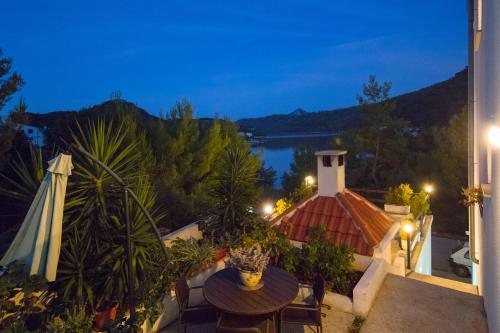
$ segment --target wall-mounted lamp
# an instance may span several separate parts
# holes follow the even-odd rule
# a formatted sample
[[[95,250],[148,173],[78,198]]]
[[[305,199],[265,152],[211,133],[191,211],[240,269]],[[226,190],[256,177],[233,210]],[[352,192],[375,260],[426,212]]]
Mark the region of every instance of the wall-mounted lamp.
[[[489,143],[495,147],[500,147],[500,128],[496,126],[491,126],[488,132],[488,139]]]

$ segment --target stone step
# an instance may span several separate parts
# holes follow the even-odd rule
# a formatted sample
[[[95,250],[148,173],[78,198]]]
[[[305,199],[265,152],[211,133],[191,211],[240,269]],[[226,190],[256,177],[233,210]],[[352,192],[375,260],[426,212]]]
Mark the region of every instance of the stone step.
[[[470,284],[452,280],[439,277],[435,276],[427,275],[414,272],[410,272],[406,277],[412,279],[431,284],[455,290],[462,292],[471,294],[478,295],[478,291],[477,286]]]

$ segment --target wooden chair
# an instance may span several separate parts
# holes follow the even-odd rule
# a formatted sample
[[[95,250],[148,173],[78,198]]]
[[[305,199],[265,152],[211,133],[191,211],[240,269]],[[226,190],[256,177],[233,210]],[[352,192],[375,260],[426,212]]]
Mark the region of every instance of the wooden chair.
[[[260,333],[264,332],[269,333],[269,322],[270,316],[239,316],[221,313],[218,319],[216,327],[216,333]]]
[[[208,305],[190,306],[189,303],[190,290],[202,288],[201,286],[197,287],[189,288],[185,277],[181,277],[176,280],[175,290],[179,311],[179,315],[177,325],[178,332],[181,332],[181,327],[185,333],[188,326],[200,325],[211,322],[216,322],[216,310],[212,306]]]
[[[325,281],[322,276],[318,275],[315,278],[312,288],[313,292],[313,304],[292,304],[283,309],[280,314],[280,323],[281,331],[283,331],[283,324],[285,323],[315,326],[318,332],[323,333],[322,320],[323,313],[322,315],[321,309],[323,305],[323,301],[325,292]]]

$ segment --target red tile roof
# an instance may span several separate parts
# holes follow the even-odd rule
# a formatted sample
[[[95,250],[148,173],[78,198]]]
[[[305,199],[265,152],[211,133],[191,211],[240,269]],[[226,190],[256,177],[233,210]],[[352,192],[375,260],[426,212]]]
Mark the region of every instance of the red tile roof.
[[[291,240],[305,242],[309,239],[308,230],[321,224],[326,226],[327,238],[337,244],[344,244],[352,248],[354,252],[363,255],[372,255],[374,246],[378,245],[395,222],[380,209],[361,196],[345,189],[344,193],[337,193],[336,197],[315,196],[282,218],[278,229],[286,234]]]

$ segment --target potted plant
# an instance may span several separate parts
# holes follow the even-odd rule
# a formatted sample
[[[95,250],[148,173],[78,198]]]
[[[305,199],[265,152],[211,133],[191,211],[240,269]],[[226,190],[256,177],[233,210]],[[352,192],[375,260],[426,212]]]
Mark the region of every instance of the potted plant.
[[[224,258],[227,254],[227,249],[222,247],[215,250],[214,261],[216,262]]]
[[[409,184],[401,184],[395,188],[390,187],[387,194],[385,196],[385,200],[384,209],[387,213],[394,214],[405,215],[410,213],[410,205],[413,191]]]
[[[481,217],[483,213],[483,203],[484,195],[483,191],[481,187],[476,188],[474,187],[467,187],[469,188],[464,188],[462,191],[463,198],[461,201],[463,205],[467,208],[469,207],[477,204],[479,206]]]
[[[94,329],[97,331],[103,331],[109,321],[113,321],[116,319],[119,303],[115,301],[107,302],[101,304],[97,306],[94,315]]]
[[[260,244],[255,244],[247,248],[238,248],[230,250],[230,258],[229,262],[230,266],[238,270],[241,283],[248,288],[254,288],[258,286],[262,277],[262,274],[269,262],[269,252],[263,252]]]
[[[430,211],[429,194],[425,192],[422,191],[414,194],[411,199],[410,205],[411,209],[410,210],[414,217],[418,219],[419,218],[424,215],[428,214]]]
[[[184,274],[191,277],[213,265],[216,253],[211,241],[207,240],[203,240],[199,241],[193,238],[186,239],[177,238],[171,243],[173,244],[169,250],[171,262]]]

